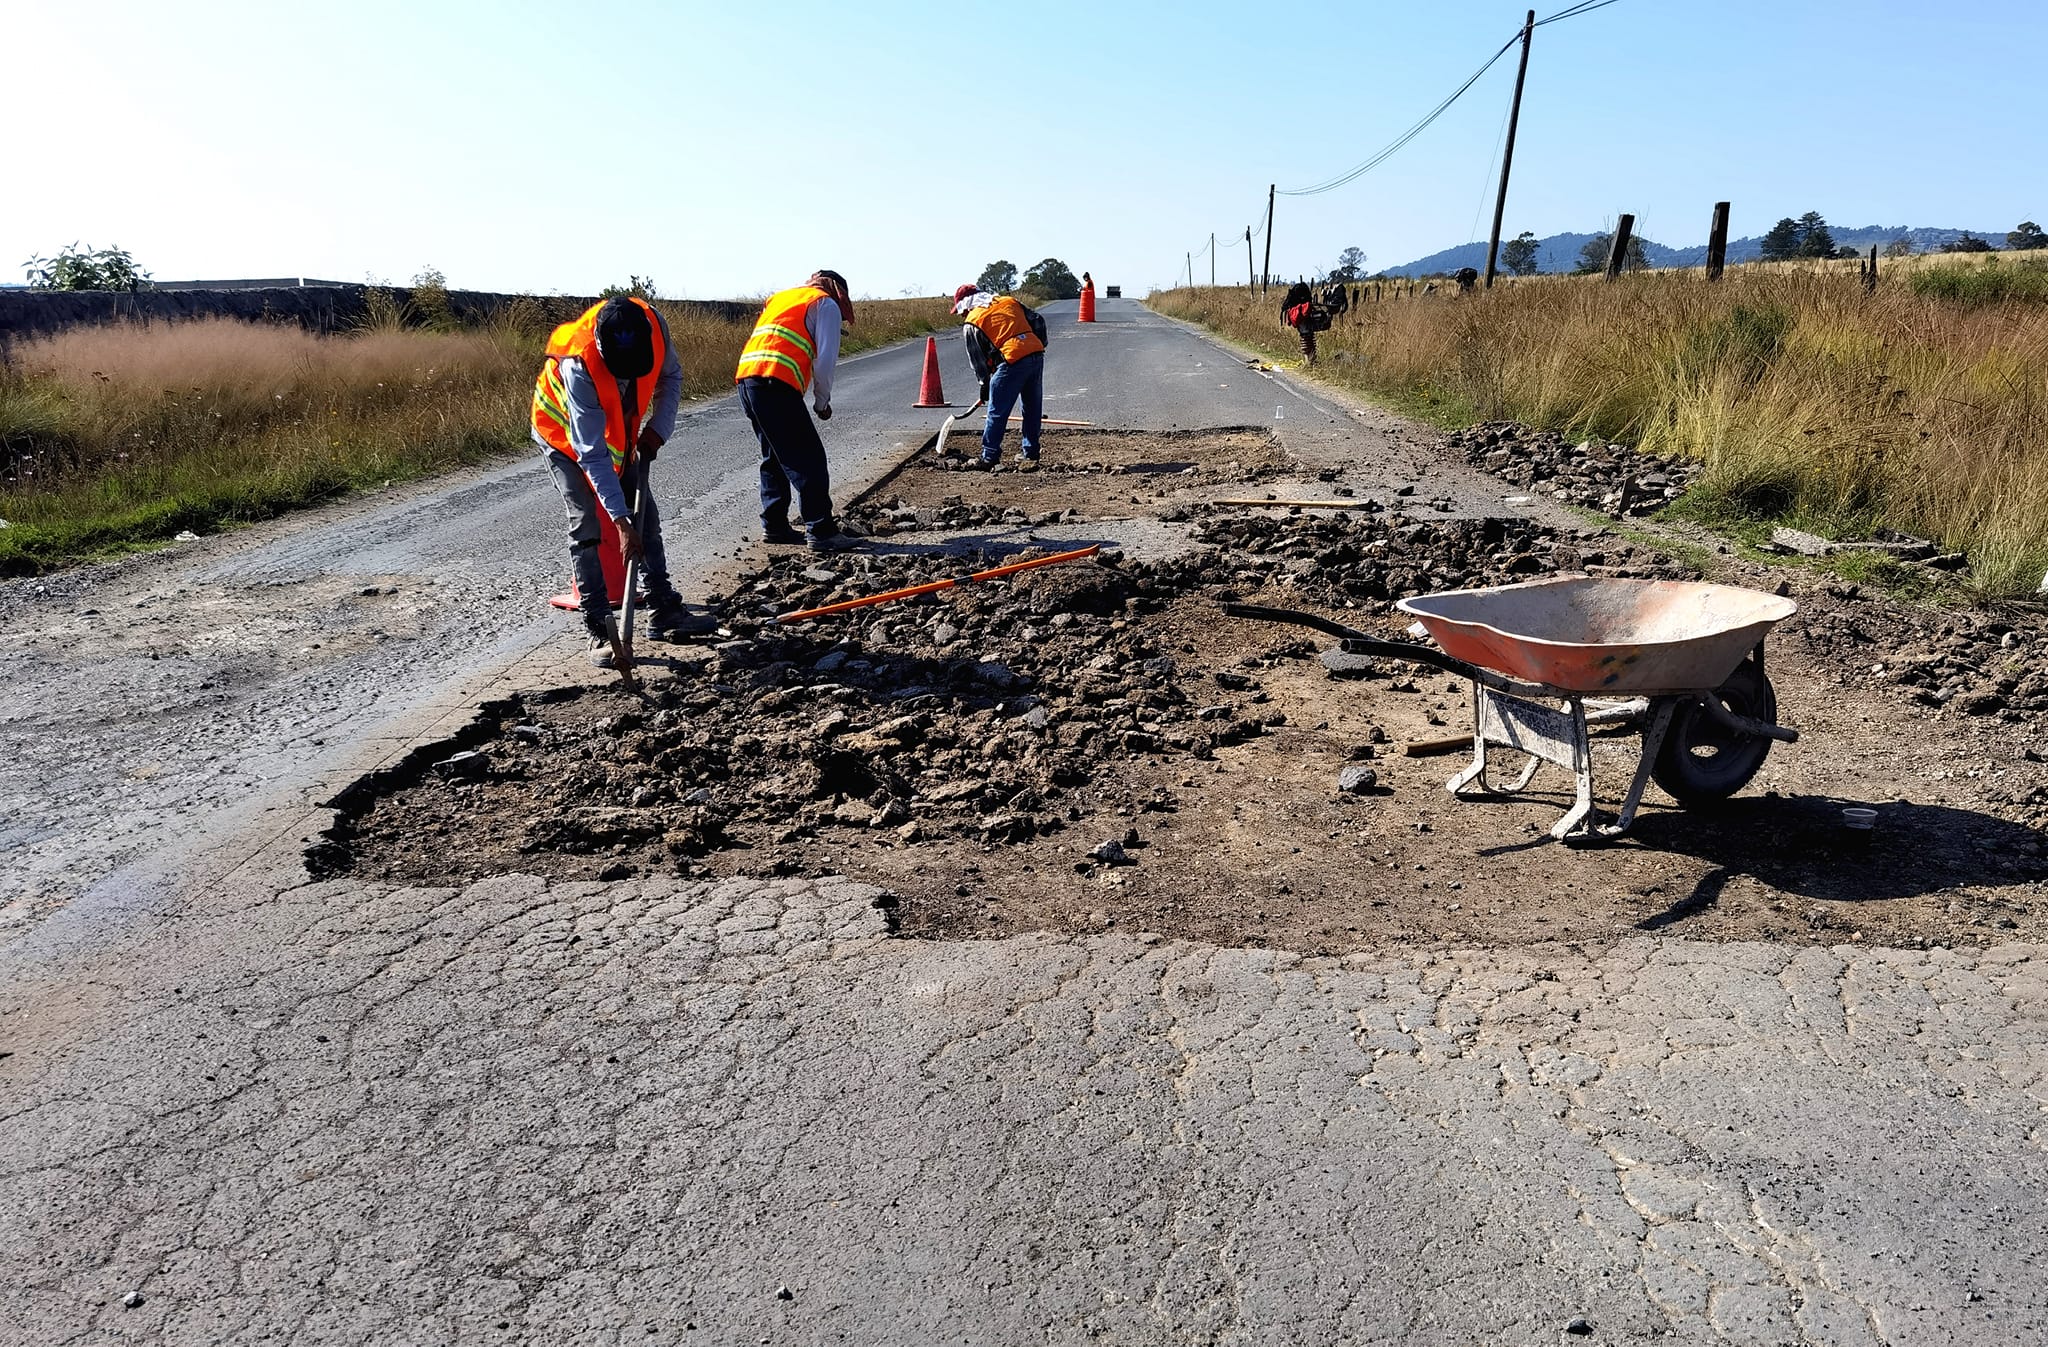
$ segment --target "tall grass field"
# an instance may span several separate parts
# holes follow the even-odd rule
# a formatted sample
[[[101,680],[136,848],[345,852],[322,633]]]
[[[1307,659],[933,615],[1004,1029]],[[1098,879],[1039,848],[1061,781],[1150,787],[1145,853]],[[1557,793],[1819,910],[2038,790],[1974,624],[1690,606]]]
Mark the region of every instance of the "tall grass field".
[[[1617,279],[1543,277],[1460,296],[1455,289],[1363,304],[1319,337],[1319,375],[1445,425],[1499,417],[1699,459],[1706,469],[1682,508],[1721,527],[1783,521],[1846,540],[1883,526],[1925,536],[1968,555],[1970,580],[1988,598],[2033,595],[2048,562],[2048,267],[2009,259],[1898,267],[1868,294],[1854,274],[1760,265],[1735,268],[1717,285],[1695,271],[1647,272]],[[1280,289],[1184,288],[1152,294],[1148,302],[1163,313],[1203,324],[1280,359],[1299,359],[1298,339],[1278,321]]]
[[[38,573],[109,552],[271,516],[358,488],[419,477],[527,449],[529,399],[550,324],[539,302],[478,327],[416,326],[422,315],[378,310],[360,332],[320,337],[295,327],[223,319],[81,328],[12,346],[0,368],[0,573]],[[692,397],[727,392],[752,319],[723,319],[700,306],[663,306]],[[851,353],[940,328],[950,323],[945,299],[860,300],[841,349]]]

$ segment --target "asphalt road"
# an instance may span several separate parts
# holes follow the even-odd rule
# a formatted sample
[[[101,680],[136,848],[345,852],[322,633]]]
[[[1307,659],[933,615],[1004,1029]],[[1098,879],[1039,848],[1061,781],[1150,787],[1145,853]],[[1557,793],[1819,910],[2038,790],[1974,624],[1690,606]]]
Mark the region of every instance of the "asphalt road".
[[[887,939],[871,893],[844,882],[552,884],[517,876],[447,890],[304,881],[298,848],[336,782],[456,723],[491,690],[577,677],[567,621],[539,607],[561,574],[554,503],[537,464],[526,463],[0,594],[9,672],[0,791],[13,921],[0,964],[0,1343],[1484,1342],[2001,1343],[2031,1340],[2047,1320],[2048,950],[1796,949],[1664,939],[1506,950],[1392,949],[1330,961],[1117,934],[938,945]],[[1259,424],[1345,446],[1365,474],[1482,504],[1499,490],[1428,458],[1423,437],[1308,395],[1129,303],[1106,302],[1094,328],[1055,319],[1048,378],[1054,414],[1138,427]],[[672,554],[715,577],[752,524],[751,443],[729,402],[697,407],[663,464]],[[910,408],[921,344],[851,362],[827,437],[841,483],[876,477],[937,426]],[[955,342],[948,341],[948,391],[972,400]]]

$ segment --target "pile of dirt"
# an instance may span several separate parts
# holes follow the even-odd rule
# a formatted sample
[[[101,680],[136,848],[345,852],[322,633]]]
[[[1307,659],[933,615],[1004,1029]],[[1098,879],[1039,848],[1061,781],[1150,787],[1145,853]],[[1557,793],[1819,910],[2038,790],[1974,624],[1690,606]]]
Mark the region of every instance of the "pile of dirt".
[[[1445,444],[1464,458],[1526,491],[1545,494],[1569,505],[1597,509],[1613,515],[1649,515],[1681,495],[1699,473],[1701,465],[1687,460],[1666,458],[1598,440],[1573,441],[1558,432],[1533,429],[1514,422],[1496,421],[1465,428],[1445,436]]]
[[[1021,464],[1015,461],[1017,433],[1014,422],[1004,448],[1009,457],[992,471],[977,470],[979,423],[970,423],[949,437],[945,455],[921,455],[898,470],[843,513],[861,529],[876,534],[1038,526],[1136,514],[1172,514],[1174,499],[1198,488],[1271,481],[1286,472],[1291,461],[1270,431],[1248,428],[1156,433],[1083,429],[1048,431],[1039,463]]]

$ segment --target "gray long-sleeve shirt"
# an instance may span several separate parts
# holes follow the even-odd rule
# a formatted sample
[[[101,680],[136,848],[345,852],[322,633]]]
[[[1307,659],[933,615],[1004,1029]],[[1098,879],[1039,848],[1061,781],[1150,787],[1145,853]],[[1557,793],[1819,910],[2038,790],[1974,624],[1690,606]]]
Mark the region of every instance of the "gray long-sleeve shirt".
[[[839,307],[833,299],[826,297],[813,301],[806,313],[806,327],[814,343],[811,392],[814,407],[820,411],[830,409],[836,363],[840,347],[842,319]]]
[[[605,511],[615,521],[629,517],[624,492],[612,463],[610,451],[605,439],[605,412],[595,383],[581,358],[565,357],[557,361],[565,389],[571,442],[578,462],[590,480]],[[683,372],[665,320],[657,311],[654,317],[661,327],[665,358],[657,380],[652,407],[644,409],[644,425],[666,440],[672,435],[683,388]],[[619,398],[625,407],[630,381],[619,380]],[[547,451],[554,452],[536,432],[534,439]],[[637,436],[637,426],[627,433]]]

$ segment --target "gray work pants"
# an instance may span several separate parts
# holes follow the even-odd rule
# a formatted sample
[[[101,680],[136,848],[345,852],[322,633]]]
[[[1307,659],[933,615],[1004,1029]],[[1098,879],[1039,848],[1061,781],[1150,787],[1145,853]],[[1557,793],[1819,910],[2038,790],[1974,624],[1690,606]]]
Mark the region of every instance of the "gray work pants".
[[[600,553],[602,525],[601,507],[581,466],[563,454],[549,449],[544,455],[551,475],[564,501],[572,570],[586,617],[601,623],[615,606],[607,590]],[[673,599],[662,538],[658,507],[650,488],[646,488],[642,512],[643,530],[642,588],[654,604]]]

